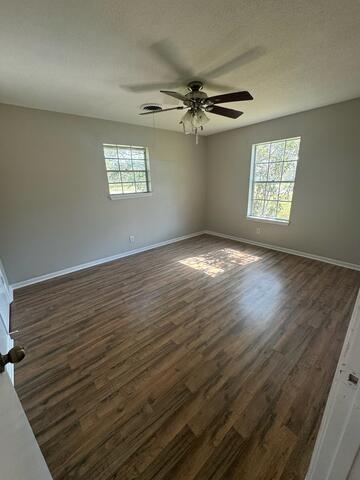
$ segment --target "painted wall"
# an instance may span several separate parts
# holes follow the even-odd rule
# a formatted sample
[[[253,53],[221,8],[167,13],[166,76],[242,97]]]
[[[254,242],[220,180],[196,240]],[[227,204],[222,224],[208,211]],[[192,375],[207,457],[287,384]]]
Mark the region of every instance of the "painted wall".
[[[360,450],[359,450],[353,464],[351,471],[349,475],[348,480],[358,480],[360,477]]]
[[[204,219],[204,138],[197,147],[194,138],[178,133],[83,117],[4,105],[0,105],[0,252],[10,283],[16,282],[129,250],[203,229]],[[108,199],[108,188],[101,143],[113,143],[149,146],[153,193],[151,197],[114,200]],[[129,235],[135,235],[135,243],[129,244]]]
[[[305,112],[214,135],[207,138],[207,178],[206,225],[208,229],[253,240],[358,264],[360,263],[360,99],[349,101]],[[246,219],[252,144],[267,141],[302,136],[290,225],[286,226],[261,223]],[[260,226],[260,235],[255,231]]]
[[[178,133],[89,118],[4,105],[0,105],[0,253],[11,284],[23,280],[197,231],[204,228],[249,239],[354,263],[360,264],[360,158],[359,149],[360,127],[360,99],[346,102],[202,138],[196,147],[193,137]],[[251,147],[254,143],[300,135],[302,138],[290,226],[271,225],[246,219]],[[109,197],[101,143],[115,143],[149,146],[153,195],[149,197],[111,201]],[[135,244],[129,244],[129,235],[135,235]]]

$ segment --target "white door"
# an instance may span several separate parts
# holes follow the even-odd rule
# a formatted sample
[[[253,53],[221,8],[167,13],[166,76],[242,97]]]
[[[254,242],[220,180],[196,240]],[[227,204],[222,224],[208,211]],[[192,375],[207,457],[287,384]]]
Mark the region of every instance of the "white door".
[[[51,480],[52,478],[21,405],[8,374],[5,372],[0,375],[0,478],[6,480]]]
[[[12,365],[7,365],[7,370],[0,374],[0,480],[51,480],[52,478],[49,471],[14,388],[11,377],[13,373]],[[1,264],[0,267],[0,353],[6,354],[13,344],[13,342],[8,334],[9,322],[9,303],[8,288],[6,284],[4,275],[1,274]]]
[[[359,292],[346,337],[328,400],[306,480],[356,480],[360,479],[360,395],[360,292]]]
[[[351,470],[348,480],[359,480],[360,478],[360,448],[359,450],[356,457],[356,458],[352,467]]]
[[[1,330],[0,341],[0,352],[4,354],[8,352],[13,346],[13,342],[9,334],[10,324],[10,304],[12,301],[12,294],[8,285],[7,279],[0,259],[0,326]],[[12,364],[7,364],[6,369],[13,383],[14,383],[14,369]]]

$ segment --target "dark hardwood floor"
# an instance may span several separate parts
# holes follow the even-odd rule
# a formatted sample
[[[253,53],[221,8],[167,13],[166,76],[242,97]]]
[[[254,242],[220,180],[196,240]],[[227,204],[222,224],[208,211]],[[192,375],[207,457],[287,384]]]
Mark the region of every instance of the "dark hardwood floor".
[[[27,357],[16,369],[16,388],[54,479],[119,480],[138,479],[145,480],[304,480],[313,447],[360,281],[359,272],[299,257],[207,236],[202,236],[106,264],[16,291],[12,312],[13,327],[20,330],[15,339],[26,347]]]

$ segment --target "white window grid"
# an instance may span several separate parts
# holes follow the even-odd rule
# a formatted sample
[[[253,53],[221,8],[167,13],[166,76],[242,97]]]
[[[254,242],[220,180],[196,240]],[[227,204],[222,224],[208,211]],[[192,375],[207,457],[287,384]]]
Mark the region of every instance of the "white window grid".
[[[149,193],[151,192],[150,169],[148,151],[147,147],[112,144],[103,144],[104,157],[109,188],[110,195],[129,195]],[[144,168],[135,168],[135,162],[141,160],[142,160],[132,154],[135,152],[143,151]],[[120,180],[116,181],[110,180],[110,174],[115,173],[119,175]],[[145,179],[140,181],[136,180],[136,174],[143,174]],[[122,151],[130,151],[130,155],[126,158],[119,153]],[[121,162],[125,162],[128,163],[128,168],[121,168]],[[133,191],[124,191],[124,187],[130,188],[128,187],[133,186]],[[124,176],[133,174],[133,180],[129,180]],[[112,161],[113,165],[109,168],[106,160]],[[110,150],[117,153],[110,155],[105,153]],[[117,168],[114,167],[114,161],[117,160]],[[116,186],[116,191],[113,190],[113,186]]]
[[[282,139],[258,143],[252,146],[250,181],[248,209],[247,215],[249,217],[272,220],[282,222],[288,222],[290,218],[291,208],[293,200],[292,196],[290,200],[284,200],[279,197],[282,184],[292,184],[291,192],[293,193],[296,177],[297,167],[301,137],[291,137],[293,138]],[[269,162],[258,162],[263,165],[267,165],[267,176],[266,180],[255,180],[256,158],[256,151],[257,147],[263,145],[269,145]],[[287,143],[294,140],[297,141],[299,145],[297,158],[287,161],[285,158]],[[281,142],[285,142],[283,154],[281,161],[270,161],[272,145]],[[281,163],[281,171],[280,180],[269,180],[269,176],[270,164]],[[293,180],[282,180],[284,172],[284,165],[287,163],[295,163],[295,170]],[[290,205],[289,214],[288,218],[280,217],[278,216],[279,208],[279,203],[286,203]],[[278,184],[277,200],[269,200],[267,196],[268,194],[268,185]],[[272,216],[265,215],[264,212],[266,202],[276,202],[276,213]],[[254,198],[254,192],[256,184],[262,184],[266,186],[263,198]],[[262,201],[263,203],[261,213],[254,214],[253,210],[255,201]]]

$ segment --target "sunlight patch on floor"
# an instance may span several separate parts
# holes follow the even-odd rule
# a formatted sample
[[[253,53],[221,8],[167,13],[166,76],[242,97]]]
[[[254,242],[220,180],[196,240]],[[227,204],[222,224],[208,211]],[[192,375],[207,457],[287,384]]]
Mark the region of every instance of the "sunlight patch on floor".
[[[224,248],[206,254],[194,257],[191,257],[178,261],[182,264],[203,272],[211,277],[215,277],[234,267],[247,265],[252,263],[258,261],[261,257],[239,251],[229,248]]]

